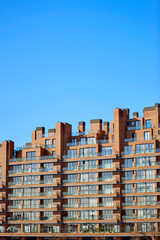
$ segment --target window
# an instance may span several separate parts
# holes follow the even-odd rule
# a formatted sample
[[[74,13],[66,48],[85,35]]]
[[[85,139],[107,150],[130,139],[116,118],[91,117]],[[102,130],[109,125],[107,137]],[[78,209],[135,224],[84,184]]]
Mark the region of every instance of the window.
[[[103,196],[102,201],[103,206],[113,206],[113,198],[111,197],[104,197]]]
[[[23,168],[23,172],[38,172],[39,170],[39,164],[35,163],[37,164],[26,164],[22,165],[25,166]]]
[[[125,206],[133,206],[133,197],[125,197]]]
[[[80,145],[85,145],[86,143],[85,138],[81,138],[80,141]]]
[[[112,155],[112,147],[102,147],[102,156],[108,155]]]
[[[137,196],[137,204],[138,206],[143,205],[141,206],[146,205],[155,205],[155,196]]]
[[[24,224],[23,227],[23,231],[26,233],[37,233],[38,231],[38,224]]]
[[[113,161],[111,160],[102,160],[102,168],[112,168],[113,166]]]
[[[95,185],[83,185],[85,186],[81,186],[80,189],[80,194],[92,194],[97,193],[97,186]]]
[[[147,144],[137,144],[136,147],[136,151],[137,155],[139,153],[146,153],[153,152],[154,149],[153,148],[154,145],[151,143]]]
[[[43,168],[45,171],[53,171],[53,163],[44,163]]]
[[[13,177],[13,184],[16,185],[21,185],[22,183],[22,177]]]
[[[32,152],[26,152],[26,156],[27,160],[36,160],[36,152],[34,151]]]
[[[78,219],[78,211],[68,211],[68,215],[67,219],[70,220],[70,219],[75,220],[73,219]]]
[[[87,138],[87,144],[96,144],[96,138],[92,137],[88,137],[90,138]]]
[[[68,171],[78,170],[78,162],[68,162]]]
[[[23,219],[26,220],[38,220],[38,212],[32,211],[30,212],[24,212],[23,215]]]
[[[38,176],[36,175],[27,175],[29,176],[25,176],[23,177],[24,181],[23,179],[23,184],[27,184],[25,185],[30,184],[38,184],[39,183]]]
[[[137,218],[155,218],[155,209],[137,209]]]
[[[14,198],[16,196],[20,197],[18,196],[22,196],[22,189],[20,188],[13,188],[13,194]]]
[[[138,122],[137,120],[135,124],[136,126],[137,131],[139,129],[141,129],[141,121],[139,119]]]
[[[76,186],[77,187],[71,186],[69,186],[68,189],[68,195],[77,195],[78,193],[78,187]]]
[[[78,224],[68,224],[68,233],[70,233],[75,232],[73,233],[78,232]]]
[[[22,173],[22,165],[17,165],[13,166],[13,172],[16,173]]]
[[[132,209],[127,209],[129,210],[125,210],[125,216],[127,216],[129,218],[134,218],[134,210]]]
[[[21,204],[21,200],[13,200],[13,206],[16,208],[22,208]]]
[[[124,146],[124,154],[127,155],[132,154],[132,146]]]
[[[151,120],[149,119],[150,120],[146,120],[146,128],[151,128]]]
[[[133,184],[125,184],[125,193],[133,193]]]
[[[55,153],[55,151],[52,151],[52,154],[53,158],[56,158]]]
[[[53,212],[51,211],[44,211],[43,216],[43,220],[53,220]]]
[[[39,192],[38,193],[39,188],[31,187],[33,188],[30,187],[28,188],[24,188],[23,192],[23,196],[38,196]]]
[[[102,181],[112,181],[113,179],[113,172],[102,172]]]
[[[136,179],[153,179],[155,177],[154,170],[146,169],[148,170],[137,170],[136,173]]]
[[[124,167],[128,168],[133,166],[133,159],[132,159],[128,158],[130,159],[125,159],[124,162]]]
[[[153,222],[144,222],[140,223],[137,223],[137,231],[140,232],[155,232],[156,230],[156,224]]]
[[[52,147],[55,147],[55,139],[52,139]]]
[[[153,166],[154,164],[154,158],[152,155],[151,157],[147,156],[148,157],[137,157],[136,160],[136,164],[137,168],[139,166]]]
[[[97,219],[97,211],[95,210],[84,210],[86,211],[81,211],[80,214],[81,214],[81,218],[82,220],[86,220],[91,219],[92,220],[93,219]]]
[[[45,142],[45,147],[47,147],[45,148],[50,147],[50,139],[46,139]]]
[[[77,158],[78,154],[77,149],[73,149],[75,150],[68,150],[68,158]]]
[[[74,137],[72,140],[72,146],[76,146],[77,145],[77,141]]]
[[[150,133],[151,132],[148,131],[144,132],[144,140],[150,140]]]
[[[33,200],[24,200],[23,203],[23,208],[38,208],[38,200],[31,199]]]
[[[39,170],[39,164],[35,163],[33,164],[32,164],[31,168],[32,166],[32,172],[38,172]]]
[[[102,185],[102,193],[107,194],[112,194],[113,192],[113,185],[111,184],[105,184],[107,185]]]
[[[80,157],[96,156],[96,148],[80,148]]]
[[[53,195],[53,187],[44,187],[43,190],[45,196],[48,195]]]
[[[102,219],[113,219],[113,210],[103,210],[102,213]]]
[[[80,168],[79,166],[80,170],[83,169],[95,169],[97,167],[96,164],[96,160],[86,160],[84,161],[80,161]]]
[[[97,198],[82,198],[81,197],[80,202],[81,207],[96,207],[97,205]]]
[[[44,175],[44,183],[53,183],[53,175]]]
[[[92,172],[88,173],[81,173],[80,176],[80,181],[82,182],[97,181],[97,173],[95,172]]]
[[[78,174],[69,174],[68,177],[68,182],[71,183],[79,181],[78,180]]]
[[[95,232],[96,228],[97,228],[97,224],[91,223],[82,223],[84,224],[80,224],[80,231],[83,232]]]
[[[68,207],[78,207],[78,199],[76,198],[69,198],[68,201]]]
[[[125,180],[133,180],[133,171],[125,171]]]

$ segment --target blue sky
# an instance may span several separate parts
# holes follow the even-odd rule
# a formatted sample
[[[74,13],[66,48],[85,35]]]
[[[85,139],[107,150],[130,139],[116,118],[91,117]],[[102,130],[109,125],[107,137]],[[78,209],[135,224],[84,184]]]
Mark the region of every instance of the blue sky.
[[[11,139],[16,142],[16,146],[21,146],[30,141],[32,130],[39,126],[45,126],[46,130],[54,127],[57,121],[67,122],[73,124],[73,131],[77,130],[78,121],[85,121],[89,130],[89,119],[101,118],[105,121],[113,120],[113,108],[131,108],[131,116],[133,111],[139,111],[142,115],[143,107],[151,106],[160,101],[160,44],[160,7],[159,0],[95,0],[22,0],[0,0],[0,80],[1,92],[0,97],[1,107],[0,130],[0,141]]]

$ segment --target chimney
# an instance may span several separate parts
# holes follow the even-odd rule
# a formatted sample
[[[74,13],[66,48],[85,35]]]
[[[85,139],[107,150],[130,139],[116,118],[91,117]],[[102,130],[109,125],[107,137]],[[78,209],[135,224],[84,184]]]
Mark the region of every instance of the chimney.
[[[138,112],[133,112],[133,118],[138,118]]]
[[[93,119],[95,120],[90,120],[90,128],[91,132],[100,133],[102,132],[102,120],[100,119]]]
[[[78,131],[81,132],[85,132],[85,122],[81,121],[80,121],[78,125]]]
[[[108,135],[109,129],[109,121],[108,123],[107,121],[103,123],[104,127],[105,134]]]

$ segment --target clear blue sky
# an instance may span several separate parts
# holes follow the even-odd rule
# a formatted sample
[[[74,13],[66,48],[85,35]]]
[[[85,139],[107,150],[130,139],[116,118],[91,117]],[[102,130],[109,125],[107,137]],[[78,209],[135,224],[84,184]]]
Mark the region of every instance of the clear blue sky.
[[[113,109],[117,107],[122,108],[130,108],[131,112],[138,111],[142,114],[143,107],[151,106],[160,101],[160,4],[159,0],[46,0],[0,0],[0,101],[1,105],[0,130],[0,141],[10,139],[16,142],[16,146],[21,146],[30,141],[32,130],[39,126],[45,126],[46,130],[54,127],[57,121],[67,122],[73,124],[73,131],[77,129],[78,121],[86,121],[88,129],[90,119],[101,118],[106,121],[113,120]]]

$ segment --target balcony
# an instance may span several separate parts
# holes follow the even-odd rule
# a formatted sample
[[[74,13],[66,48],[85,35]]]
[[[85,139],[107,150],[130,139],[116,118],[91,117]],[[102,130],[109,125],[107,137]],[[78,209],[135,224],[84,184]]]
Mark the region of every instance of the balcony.
[[[22,205],[8,205],[8,209],[21,209],[22,207]]]
[[[121,217],[123,218],[121,219],[126,220],[131,219],[135,219],[137,217],[134,215],[126,215]]]
[[[41,160],[39,161],[44,160],[54,159],[57,157],[52,155],[48,155],[46,156],[35,157],[29,158],[12,158],[11,157],[10,162],[19,162],[30,161],[34,161]]]
[[[78,156],[78,154],[74,156],[63,155],[63,157],[61,158],[66,159],[74,159],[81,158],[92,157],[96,157],[100,156],[98,157],[105,156],[111,156],[115,155],[115,152],[114,152],[111,150],[107,152],[101,152],[89,154],[79,154]]]

